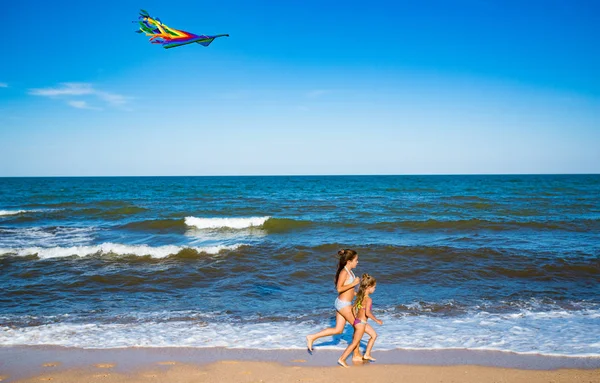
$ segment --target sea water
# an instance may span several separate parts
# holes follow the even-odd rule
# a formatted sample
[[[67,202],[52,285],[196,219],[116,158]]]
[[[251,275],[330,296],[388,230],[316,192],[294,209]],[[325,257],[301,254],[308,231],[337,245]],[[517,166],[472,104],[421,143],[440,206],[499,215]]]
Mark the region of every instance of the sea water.
[[[537,354],[600,357],[600,175],[500,175],[496,176],[347,176],[0,178],[0,345],[58,345],[88,348],[147,347],[217,347],[263,349],[304,349],[306,335],[334,325],[336,253],[341,248],[355,249],[360,254],[356,274],[369,273],[378,279],[377,291],[372,295],[374,314],[385,322],[382,326],[371,323],[379,334],[376,349],[485,349]],[[352,328],[348,325],[342,335],[316,340],[315,348],[343,349],[352,338]]]

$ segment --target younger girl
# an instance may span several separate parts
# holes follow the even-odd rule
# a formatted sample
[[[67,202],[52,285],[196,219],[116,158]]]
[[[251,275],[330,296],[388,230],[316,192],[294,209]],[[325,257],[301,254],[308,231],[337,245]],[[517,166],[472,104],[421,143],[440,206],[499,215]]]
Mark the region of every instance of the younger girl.
[[[375,317],[372,312],[372,300],[370,296],[376,289],[376,279],[368,274],[363,274],[360,285],[353,308],[356,318],[354,322],[354,326],[355,330],[352,342],[346,349],[340,358],[337,363],[344,367],[348,367],[345,361],[352,351],[359,346],[362,337],[366,331],[370,336],[363,358],[364,360],[376,361],[371,355],[371,351],[375,342],[377,335],[373,329],[366,321],[370,318],[380,325],[384,323]]]

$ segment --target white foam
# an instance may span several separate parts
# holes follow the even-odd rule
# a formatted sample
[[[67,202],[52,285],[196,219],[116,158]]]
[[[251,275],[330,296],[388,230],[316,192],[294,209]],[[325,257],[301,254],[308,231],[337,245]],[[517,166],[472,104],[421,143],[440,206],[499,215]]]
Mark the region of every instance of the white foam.
[[[253,227],[260,227],[270,218],[269,216],[261,217],[235,218],[199,218],[190,216],[185,218],[185,224],[200,229],[216,229],[220,228],[243,229]]]
[[[34,210],[0,210],[0,216],[6,216],[22,214],[27,212],[31,212]]]
[[[93,235],[96,230],[96,227],[58,227],[54,228],[40,227],[27,227],[25,228],[0,228],[0,233],[9,234],[5,236],[0,236],[0,247],[18,248],[23,247],[46,247],[82,245],[88,245],[93,239]]]
[[[44,212],[53,212],[51,211],[62,210],[60,209],[38,209],[26,210],[20,209],[18,210],[0,210],[0,216],[7,216],[23,214],[27,213]]]
[[[279,321],[267,322],[228,320],[219,315],[198,312],[178,315],[171,313],[154,313],[150,315],[134,315],[130,322],[102,320],[97,323],[50,323],[37,326],[0,326],[0,346],[29,345],[56,345],[87,348],[150,347],[217,347],[263,349],[305,349],[305,335],[316,332],[328,326],[330,321]],[[485,313],[469,314],[461,317],[407,316],[400,318],[376,312],[384,322],[383,326],[372,325],[378,333],[376,350],[411,349],[421,350],[442,349],[457,349],[490,350],[541,355],[589,357],[600,357],[600,328],[597,324],[598,309],[551,315],[530,312],[516,318],[510,315]],[[318,349],[343,350],[352,339],[352,327],[347,325],[341,337],[327,337],[317,340],[314,345]]]
[[[123,255],[150,256],[153,258],[164,258],[178,253],[187,248],[197,251],[198,253],[215,254],[225,250],[234,250],[244,244],[210,246],[204,247],[190,247],[171,245],[153,247],[146,245],[130,245],[110,243],[99,244],[101,245],[89,246],[55,247],[48,248],[40,247],[16,248],[0,248],[0,255],[14,255],[21,256],[36,255],[40,258],[44,259],[76,256],[83,257],[91,255],[110,255],[108,254]]]

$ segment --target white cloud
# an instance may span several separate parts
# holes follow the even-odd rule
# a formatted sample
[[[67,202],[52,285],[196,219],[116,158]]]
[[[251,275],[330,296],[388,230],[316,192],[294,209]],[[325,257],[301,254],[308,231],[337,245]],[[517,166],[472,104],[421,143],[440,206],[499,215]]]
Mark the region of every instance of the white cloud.
[[[0,88],[7,88],[8,86],[8,84],[6,83],[0,82]]]
[[[52,97],[58,96],[69,95],[81,95],[92,94],[95,92],[91,84],[85,83],[62,83],[60,87],[52,88],[45,88],[31,89],[28,93],[32,95]]]
[[[31,95],[55,98],[55,97],[74,96],[88,96],[95,97],[112,107],[122,106],[127,103],[128,99],[127,97],[122,95],[99,90],[94,88],[92,84],[88,83],[61,83],[59,86],[50,88],[40,88],[30,89],[28,93]],[[85,101],[77,100],[75,101],[69,101],[68,104],[76,108],[87,109],[100,109],[98,108],[92,107]]]
[[[81,109],[100,110],[102,110],[99,108],[90,106],[86,101],[78,100],[72,100],[74,101],[69,101],[68,104],[69,105],[75,108]]]

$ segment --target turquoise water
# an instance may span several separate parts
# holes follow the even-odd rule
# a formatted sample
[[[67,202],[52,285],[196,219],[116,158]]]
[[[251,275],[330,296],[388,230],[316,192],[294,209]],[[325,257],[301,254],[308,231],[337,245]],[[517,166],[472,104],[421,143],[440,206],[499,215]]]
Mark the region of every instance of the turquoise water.
[[[146,346],[234,347],[280,349],[304,347],[303,336],[332,324],[336,254],[338,248],[353,248],[361,254],[357,274],[368,272],[379,279],[373,310],[384,320],[377,346],[381,349],[412,348],[421,349],[470,348],[559,355],[600,356],[600,175],[533,175],[529,176],[373,176],[37,178],[0,178],[0,345],[47,344],[100,348]],[[344,348],[352,333],[349,325],[342,336],[318,340],[316,347]]]

